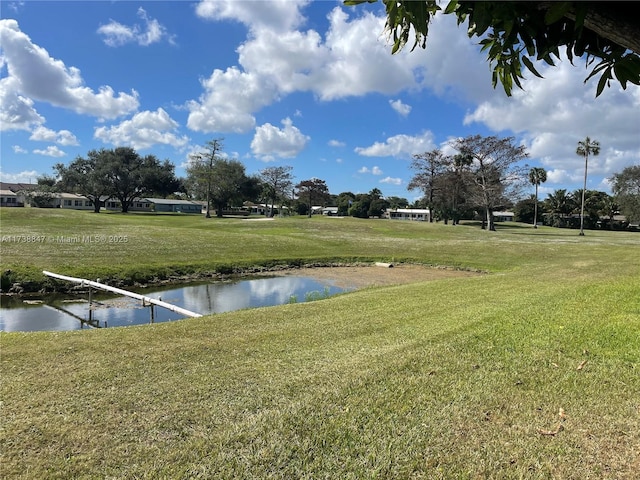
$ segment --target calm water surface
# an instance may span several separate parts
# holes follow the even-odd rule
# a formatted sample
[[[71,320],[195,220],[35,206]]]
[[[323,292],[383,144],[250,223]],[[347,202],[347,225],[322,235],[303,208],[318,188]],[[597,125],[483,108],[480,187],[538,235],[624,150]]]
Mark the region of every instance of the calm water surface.
[[[0,301],[0,331],[35,331],[72,330],[84,328],[127,326],[151,323],[151,314],[149,306],[143,307],[139,301],[128,297],[112,296],[93,291],[92,299],[99,302],[90,313],[87,293],[77,297],[49,296],[24,299],[3,296]],[[193,284],[177,287],[158,288],[134,291],[149,297],[155,298],[203,315],[243,309],[285,304],[294,301],[303,302],[310,299],[333,295],[348,290],[337,287],[329,281],[322,282],[306,277],[291,277],[287,276],[219,283]],[[184,316],[159,307],[154,307],[154,323],[178,320]]]

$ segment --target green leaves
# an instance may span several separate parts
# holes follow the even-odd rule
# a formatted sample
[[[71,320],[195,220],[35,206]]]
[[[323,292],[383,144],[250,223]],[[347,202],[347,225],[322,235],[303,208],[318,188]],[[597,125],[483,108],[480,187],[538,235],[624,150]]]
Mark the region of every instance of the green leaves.
[[[559,21],[568,13],[572,10],[573,2],[551,2],[550,6],[545,15],[544,19],[546,24],[550,25]]]
[[[443,10],[435,0],[410,1],[406,0],[382,0],[385,5],[387,14],[386,28],[393,40],[392,53],[397,53],[415,36],[411,51],[419,45],[425,49],[430,20],[438,13],[456,16],[458,25],[468,23],[467,33],[469,37],[478,37],[481,50],[487,53],[487,58],[492,65],[492,83],[495,89],[498,82],[502,84],[506,94],[510,96],[514,84],[521,88],[522,65],[536,77],[543,78],[535,67],[533,59],[541,60],[552,67],[560,57],[560,50],[565,51],[570,63],[576,57],[584,57],[588,67],[596,58],[601,60],[590,73],[584,82],[600,74],[595,96],[599,96],[615,78],[625,90],[628,82],[640,86],[640,54],[629,51],[606,34],[616,29],[616,23],[603,27],[604,34],[585,28],[585,20],[600,13],[603,2],[483,2],[464,0],[450,0]],[[376,0],[345,0],[344,5],[357,5],[363,3],[372,3]],[[611,8],[620,10],[620,6]]]

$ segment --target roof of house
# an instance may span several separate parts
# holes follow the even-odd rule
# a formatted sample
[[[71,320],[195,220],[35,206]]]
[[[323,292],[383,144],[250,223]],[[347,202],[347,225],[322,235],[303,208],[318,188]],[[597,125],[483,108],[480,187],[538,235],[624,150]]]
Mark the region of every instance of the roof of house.
[[[16,193],[8,189],[0,189],[0,195],[10,197],[16,197],[17,195]]]
[[[174,199],[151,198],[145,198],[140,200],[160,205],[164,204],[167,205],[202,205],[199,203],[188,200]]]
[[[61,192],[63,193],[58,193],[54,194],[55,197],[63,199],[71,199],[86,200],[90,200],[84,196],[77,194],[73,193],[69,193]]]
[[[9,190],[13,192],[18,192],[22,190],[32,190],[38,187],[38,184],[24,183],[20,183],[0,182],[0,190]]]
[[[491,213],[493,213],[493,216],[513,216],[515,215],[514,212],[506,211],[495,211]]]
[[[387,212],[406,213],[420,213],[424,214],[429,213],[429,209],[425,209],[405,208],[397,208],[393,209],[389,208],[388,210],[387,208]]]

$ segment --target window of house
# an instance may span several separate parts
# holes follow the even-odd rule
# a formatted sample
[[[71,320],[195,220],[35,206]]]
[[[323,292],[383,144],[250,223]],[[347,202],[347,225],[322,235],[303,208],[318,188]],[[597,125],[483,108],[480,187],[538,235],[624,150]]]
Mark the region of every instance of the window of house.
[[[71,200],[64,200],[64,205],[66,206],[70,206],[72,205]]]

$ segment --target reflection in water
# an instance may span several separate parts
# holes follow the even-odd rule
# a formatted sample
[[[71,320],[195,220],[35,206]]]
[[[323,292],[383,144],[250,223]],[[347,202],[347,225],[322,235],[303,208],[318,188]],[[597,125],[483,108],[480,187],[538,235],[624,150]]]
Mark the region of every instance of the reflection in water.
[[[0,331],[32,331],[71,330],[98,326],[102,327],[125,326],[149,323],[151,318],[150,308],[142,306],[139,301],[128,297],[115,297],[94,293],[92,299],[100,303],[94,305],[94,310],[89,312],[87,298],[72,301],[55,296],[43,298],[43,304],[30,304],[15,298],[2,297],[0,312]],[[226,283],[194,284],[178,288],[170,287],[164,290],[149,290],[137,292],[202,314],[219,313],[242,309],[285,304],[291,301],[292,297],[302,303],[311,292],[332,295],[346,290],[327,282],[323,283],[306,277],[274,277]],[[160,307],[154,307],[154,322],[174,321],[183,317],[179,314]],[[90,319],[94,322],[87,323]]]

